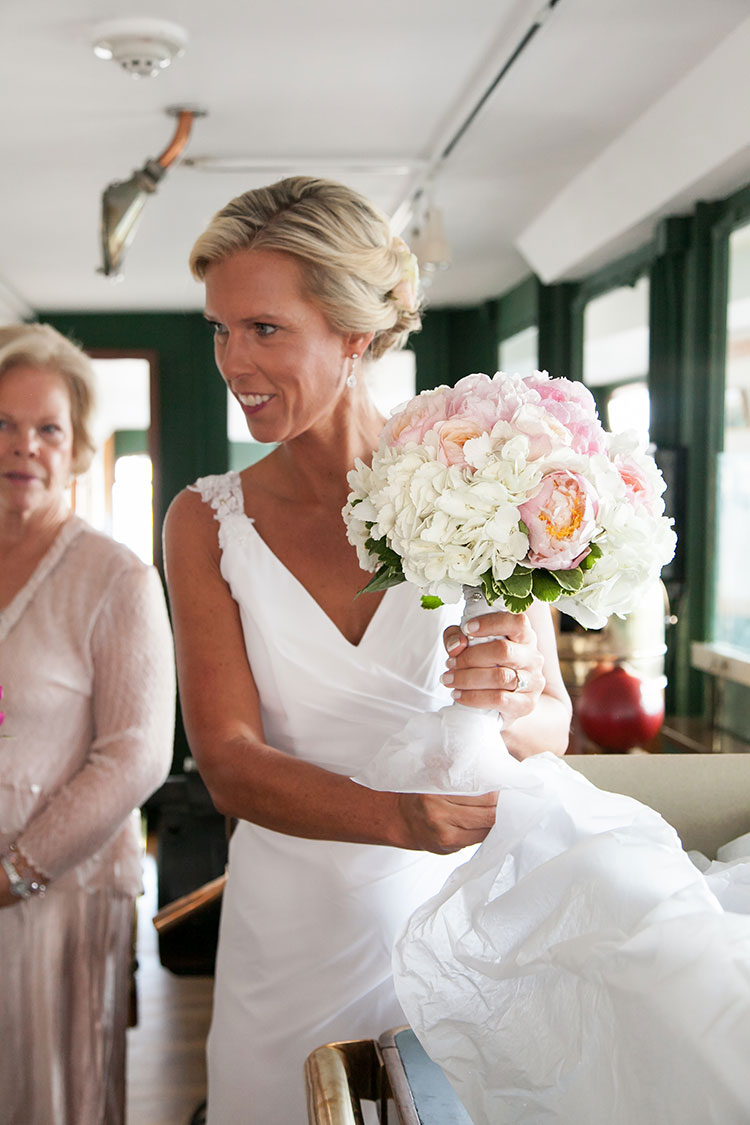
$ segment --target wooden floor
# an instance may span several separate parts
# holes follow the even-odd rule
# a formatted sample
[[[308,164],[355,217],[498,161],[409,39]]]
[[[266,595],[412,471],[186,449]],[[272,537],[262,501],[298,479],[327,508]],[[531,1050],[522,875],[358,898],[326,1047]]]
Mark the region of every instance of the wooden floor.
[[[146,855],[144,875],[145,893],[138,901],[137,972],[138,1007],[138,1025],[128,1031],[128,1100],[127,1125],[188,1125],[196,1109],[205,1097],[205,1072],[204,1049],[209,1023],[213,978],[177,976],[160,966],[156,934],[151,919],[156,908],[156,870],[153,856]]]

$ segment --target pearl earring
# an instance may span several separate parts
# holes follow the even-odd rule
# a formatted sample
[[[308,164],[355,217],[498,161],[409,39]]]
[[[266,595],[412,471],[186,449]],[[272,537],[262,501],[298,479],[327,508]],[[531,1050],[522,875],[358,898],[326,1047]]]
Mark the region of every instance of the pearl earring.
[[[357,383],[357,376],[355,370],[356,361],[359,359],[358,353],[353,353],[351,357],[351,367],[350,372],[346,380],[346,385],[350,388],[354,388]]]

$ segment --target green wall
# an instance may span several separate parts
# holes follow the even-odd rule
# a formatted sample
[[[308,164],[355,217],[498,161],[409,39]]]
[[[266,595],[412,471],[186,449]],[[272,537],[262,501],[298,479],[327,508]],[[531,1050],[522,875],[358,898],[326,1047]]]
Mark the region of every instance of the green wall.
[[[476,307],[455,309],[426,309],[422,330],[410,338],[409,345],[416,355],[418,391],[441,385],[452,385],[465,375],[477,372],[495,373],[497,366],[497,339],[495,302],[486,302]]]

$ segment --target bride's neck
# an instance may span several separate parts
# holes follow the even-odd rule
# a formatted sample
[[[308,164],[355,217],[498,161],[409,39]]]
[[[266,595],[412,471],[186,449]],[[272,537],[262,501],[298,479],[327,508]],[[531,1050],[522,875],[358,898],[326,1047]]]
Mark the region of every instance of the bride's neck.
[[[327,433],[309,432],[280,446],[277,451],[279,468],[291,487],[309,500],[341,506],[345,502],[349,489],[346,477],[358,458],[369,464],[374,450],[377,446],[384,420],[374,408],[367,415],[359,419],[356,425],[345,428],[343,432],[332,427]]]

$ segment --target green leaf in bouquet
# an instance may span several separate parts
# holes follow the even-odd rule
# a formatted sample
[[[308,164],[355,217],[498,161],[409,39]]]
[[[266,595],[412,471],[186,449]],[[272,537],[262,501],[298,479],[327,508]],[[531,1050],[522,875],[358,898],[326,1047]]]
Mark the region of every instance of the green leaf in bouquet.
[[[426,609],[435,609],[441,607],[444,603],[440,597],[432,595],[421,595],[421,601],[422,607]]]
[[[539,600],[545,602],[554,602],[561,596],[562,592],[561,584],[556,579],[555,575],[542,568],[533,570],[533,596]]]
[[[518,565],[510,577],[499,582],[498,584],[502,590],[504,595],[523,598],[529,595],[532,590],[532,569]]]
[[[515,597],[508,595],[503,595],[504,606],[510,613],[520,613],[524,612],[532,605],[534,598],[531,594],[525,597]]]
[[[372,577],[367,583],[355,596],[357,598],[360,594],[367,593],[380,592],[405,581],[404,575],[400,568],[397,570],[387,564],[378,569]]]
[[[556,580],[566,594],[574,593],[581,589],[584,579],[584,575],[580,566],[573,569],[549,572]]]
[[[495,580],[492,570],[488,569],[485,573],[481,575],[481,583],[485,599],[488,605],[492,605],[498,598],[503,596],[503,592]]]
[[[500,598],[509,612],[518,613],[524,612],[532,604],[533,600],[531,593],[521,596],[510,594],[503,589],[504,584],[495,579],[491,569],[480,576],[485,599],[489,605],[493,605]]]
[[[602,556],[602,549],[596,544],[592,544],[588,554],[582,561],[580,565],[582,571],[589,571]]]
[[[380,559],[384,563],[400,572],[402,569],[401,557],[391,548],[388,545],[385,537],[377,540],[372,538],[368,538],[365,543],[366,549]]]

